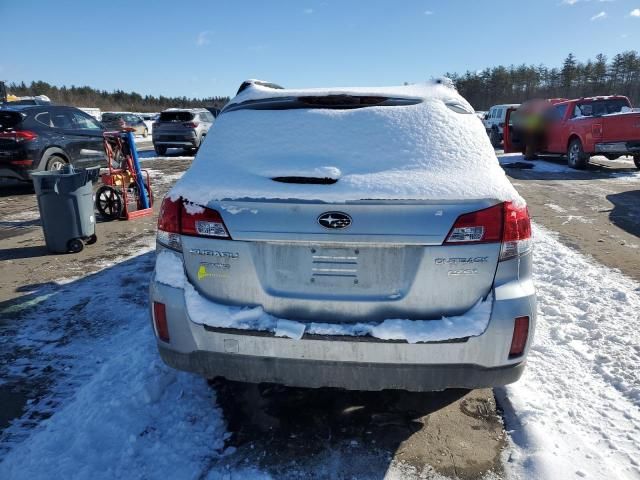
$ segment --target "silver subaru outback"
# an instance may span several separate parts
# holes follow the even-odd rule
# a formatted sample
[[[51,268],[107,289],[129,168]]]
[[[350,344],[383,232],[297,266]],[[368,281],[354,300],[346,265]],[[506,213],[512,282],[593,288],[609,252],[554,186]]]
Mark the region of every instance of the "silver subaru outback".
[[[150,286],[151,317],[160,354],[167,365],[211,378],[219,376],[238,381],[268,382],[307,387],[334,387],[363,390],[400,389],[416,391],[499,386],[520,378],[535,329],[536,299],[532,278],[531,227],[527,208],[500,168],[482,126],[469,104],[448,85],[362,89],[286,90],[274,85],[249,82],[221,113],[192,166],[163,201],[158,223],[157,262]]]

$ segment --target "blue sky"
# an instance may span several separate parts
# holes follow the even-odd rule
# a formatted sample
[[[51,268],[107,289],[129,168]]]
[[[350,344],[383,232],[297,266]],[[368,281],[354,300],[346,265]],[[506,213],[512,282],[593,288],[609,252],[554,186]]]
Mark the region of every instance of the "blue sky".
[[[409,0],[397,1],[369,0],[267,1],[249,0],[227,1],[70,1],[0,0],[0,79],[11,81],[43,80],[58,85],[87,85],[108,90],[119,89],[147,94],[198,96],[232,95],[244,78],[259,78],[294,87],[365,85],[391,85],[424,80],[448,72],[461,72],[502,64],[537,64],[558,65],[570,50],[582,61],[601,52],[610,56],[623,50],[640,49],[640,0],[495,0]]]

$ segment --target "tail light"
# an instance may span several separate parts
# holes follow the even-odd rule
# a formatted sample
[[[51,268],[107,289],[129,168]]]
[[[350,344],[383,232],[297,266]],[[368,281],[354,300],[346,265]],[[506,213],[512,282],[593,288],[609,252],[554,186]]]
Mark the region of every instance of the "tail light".
[[[444,244],[494,243],[501,241],[502,237],[503,223],[503,204],[497,204],[497,205],[481,210],[459,216],[451,230]]]
[[[0,132],[0,138],[12,139],[17,142],[30,141],[37,139],[38,135],[35,132],[27,130],[14,130],[16,131]]]
[[[167,320],[166,315],[166,308],[165,304],[157,302],[153,302],[153,317],[154,325],[158,338],[163,341],[168,343],[170,339]]]
[[[173,200],[167,196],[163,201],[158,219],[158,230],[157,239],[159,243],[176,250],[182,250],[181,235],[212,238],[231,239],[227,229],[221,216],[216,210],[194,205],[183,199]]]
[[[196,128],[199,124],[200,123],[194,122],[187,122],[183,123],[183,125],[188,128]]]
[[[527,253],[531,248],[531,229],[530,220],[527,208],[515,206],[512,202],[506,202],[484,209],[459,216],[449,233],[445,242],[446,245],[492,243],[501,242],[500,260],[506,260]]]
[[[504,224],[502,242],[500,256],[500,260],[507,260],[522,255],[531,251],[531,225],[528,210],[526,206],[518,207],[510,202],[504,202]]]
[[[516,317],[514,323],[514,328],[511,345],[509,353],[509,358],[513,358],[521,356],[524,352],[528,338],[529,328],[529,316]]]

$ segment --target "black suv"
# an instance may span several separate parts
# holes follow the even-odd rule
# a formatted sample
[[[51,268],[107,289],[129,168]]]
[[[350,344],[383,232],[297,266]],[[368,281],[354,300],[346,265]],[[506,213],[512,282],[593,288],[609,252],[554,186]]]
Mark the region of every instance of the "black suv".
[[[29,181],[31,170],[54,170],[62,168],[65,164],[70,163],[77,167],[106,166],[106,158],[103,145],[103,126],[91,116],[74,107],[51,105],[5,105],[0,108],[0,177]]]

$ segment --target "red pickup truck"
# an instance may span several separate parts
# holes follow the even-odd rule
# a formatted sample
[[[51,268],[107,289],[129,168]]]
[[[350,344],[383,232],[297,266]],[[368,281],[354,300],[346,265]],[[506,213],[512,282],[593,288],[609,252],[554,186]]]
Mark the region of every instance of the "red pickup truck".
[[[542,154],[566,154],[569,167],[579,169],[585,168],[591,155],[603,155],[610,159],[614,159],[624,155],[633,155],[635,166],[640,169],[640,109],[633,109],[628,97],[617,96],[602,96],[559,101],[555,99],[547,101],[548,106],[542,114],[545,120],[544,134],[536,152]],[[524,151],[524,137],[513,125],[511,114],[516,109],[510,109],[505,120],[504,149],[505,153]]]

